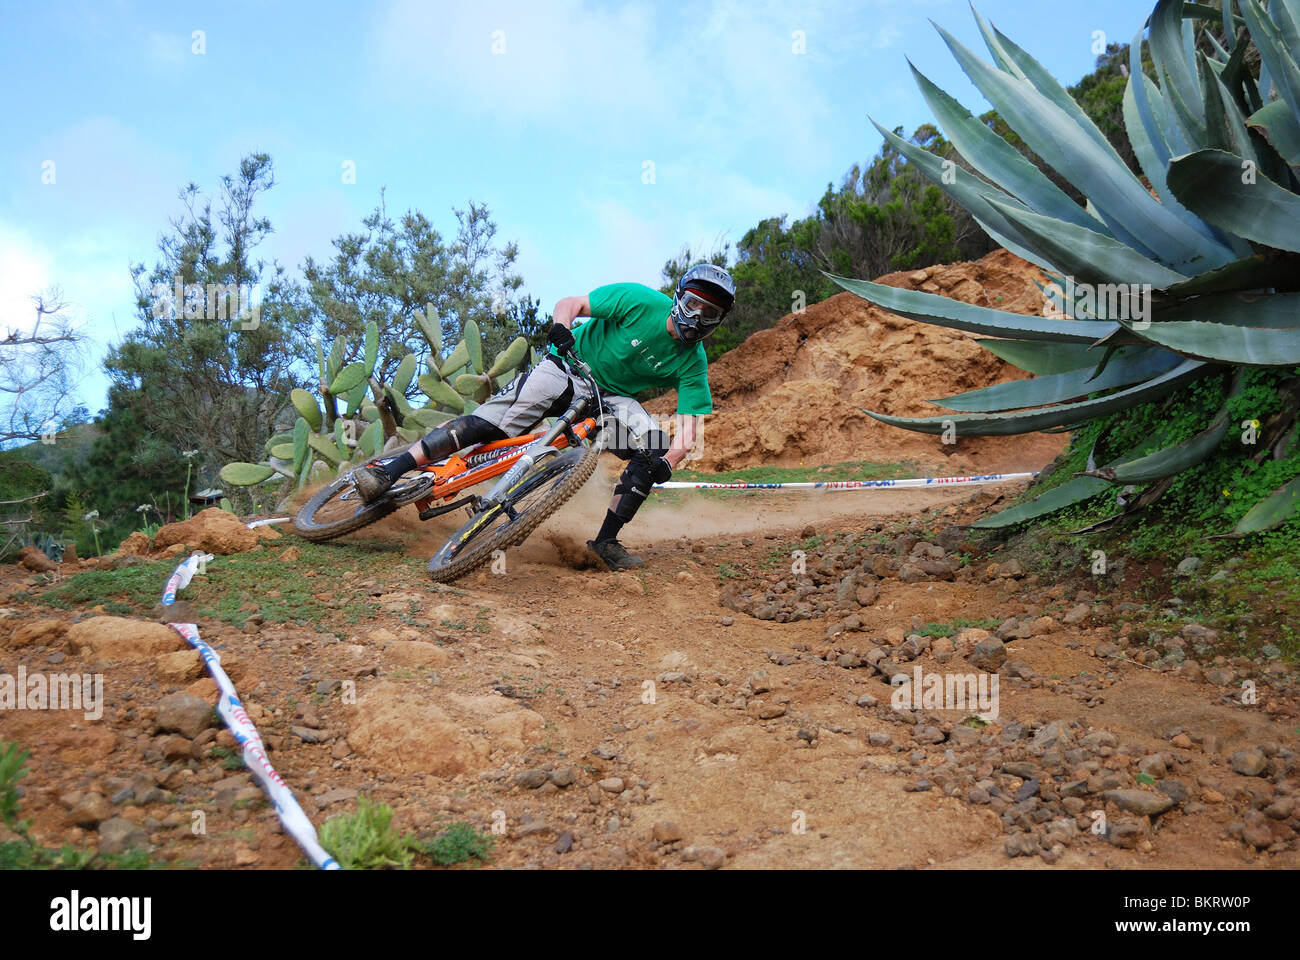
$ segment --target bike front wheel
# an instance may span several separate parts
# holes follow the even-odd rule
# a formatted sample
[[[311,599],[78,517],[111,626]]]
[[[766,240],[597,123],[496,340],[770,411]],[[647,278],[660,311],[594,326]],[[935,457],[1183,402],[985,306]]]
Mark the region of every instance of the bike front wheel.
[[[501,503],[476,513],[442,547],[428,563],[429,576],[436,582],[448,582],[461,577],[491,559],[493,552],[519,544],[580,489],[594,471],[600,451],[595,444],[585,447],[567,449],[535,466],[507,491]]]
[[[323,542],[364,527],[393,512],[399,505],[388,497],[371,504],[365,503],[358,494],[350,472],[317,491],[298,512],[293,521],[293,529],[300,537],[315,542]]]

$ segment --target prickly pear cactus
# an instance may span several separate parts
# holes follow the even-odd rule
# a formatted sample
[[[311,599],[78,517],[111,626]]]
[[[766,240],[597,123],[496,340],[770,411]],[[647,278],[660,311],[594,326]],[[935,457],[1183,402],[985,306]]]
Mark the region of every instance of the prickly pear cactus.
[[[487,365],[477,322],[466,319],[462,338],[444,358],[441,324],[432,305],[427,312],[416,311],[415,326],[430,347],[428,355],[405,354],[387,384],[378,379],[379,331],[376,323],[367,323],[359,358],[345,365],[347,346],[339,336],[327,350],[320,342],[315,343],[319,376],[316,394],[304,389],[293,389],[288,400],[297,415],[291,429],[282,428],[265,443],[266,460],[260,463],[228,463],[220,473],[223,483],[250,488],[280,477],[287,496],[309,484],[327,480],[380,455],[391,442],[411,443],[447,420],[473,410],[535,357],[524,337],[517,337]],[[416,406],[406,396],[414,384],[426,402]]]

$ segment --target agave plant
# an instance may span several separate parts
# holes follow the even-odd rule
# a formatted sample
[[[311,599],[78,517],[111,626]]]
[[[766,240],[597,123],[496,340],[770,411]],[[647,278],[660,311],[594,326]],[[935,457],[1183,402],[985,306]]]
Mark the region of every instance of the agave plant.
[[[282,476],[287,482],[288,492],[337,475],[396,446],[411,443],[446,420],[470,411],[511,380],[526,361],[535,360],[524,337],[515,338],[485,370],[481,335],[474,319],[465,320],[461,342],[443,359],[441,327],[432,306],[427,314],[417,310],[414,322],[431,349],[423,361],[428,372],[415,377],[421,360],[410,352],[401,358],[389,383],[381,382],[377,374],[379,331],[374,321],[366,325],[363,345],[357,359],[345,365],[346,345],[341,337],[335,338],[327,355],[318,340],[316,346],[319,375],[318,397],[304,388],[294,389],[288,399],[297,417],[291,428],[265,441],[266,461],[259,463],[230,462],[220,471],[221,480],[235,486],[254,486]],[[415,408],[407,398],[413,382],[428,401]]]
[[[935,400],[954,415],[905,419],[865,410],[883,422],[919,432],[990,436],[1073,429],[1090,420],[1167,397],[1203,377],[1251,367],[1293,368],[1300,363],[1300,72],[1300,0],[1223,0],[1223,11],[1181,0],[1160,0],[1132,43],[1123,110],[1127,133],[1147,183],[1130,170],[1092,120],[1040,63],[974,12],[993,63],[987,63],[940,27],[939,32],[969,78],[1023,142],[1088,200],[1081,207],[1022,154],[912,66],[913,75],[941,127],[970,169],[941,160],[877,124],[882,135],[933,181],[968,208],[992,238],[1041,269],[1051,282],[1041,286],[1058,308],[1049,316],[1025,316],[862,280],[833,277],[845,289],[902,316],[987,336],[980,345],[1037,376]],[[986,518],[976,526],[1004,527],[1089,498],[1112,485],[1147,486],[1126,512],[1153,502],[1173,477],[1212,456],[1231,426],[1225,409],[1197,435],[1140,458],[1131,453],[1087,472],[1026,503]],[[1298,509],[1299,476],[1250,509],[1232,532],[1237,536],[1278,525]],[[1263,427],[1259,454],[1282,458],[1295,442],[1296,402]],[[1143,70],[1144,34],[1153,77]]]

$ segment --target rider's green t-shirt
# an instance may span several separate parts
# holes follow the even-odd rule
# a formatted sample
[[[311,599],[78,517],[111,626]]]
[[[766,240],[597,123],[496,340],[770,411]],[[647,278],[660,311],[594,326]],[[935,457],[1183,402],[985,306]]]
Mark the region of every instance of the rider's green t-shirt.
[[[652,388],[676,388],[678,392],[677,413],[691,415],[709,414],[713,410],[707,375],[707,359],[702,343],[684,344],[668,333],[667,322],[673,301],[666,295],[640,283],[615,283],[596,288],[588,295],[592,317],[574,328],[576,352],[591,368],[596,383],[606,392],[630,397]]]

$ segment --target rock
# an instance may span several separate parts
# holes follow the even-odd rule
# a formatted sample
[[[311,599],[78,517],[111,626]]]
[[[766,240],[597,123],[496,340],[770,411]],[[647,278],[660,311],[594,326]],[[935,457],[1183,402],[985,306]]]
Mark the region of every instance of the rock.
[[[62,639],[67,632],[67,625],[61,621],[52,619],[44,619],[19,626],[9,638],[9,645],[15,648],[20,648],[31,645],[44,645],[48,646]]]
[[[997,671],[1007,659],[1007,651],[1002,641],[995,638],[989,638],[980,641],[976,646],[970,658],[972,665],[978,669],[986,672],[993,673]]]
[[[1229,759],[1230,765],[1235,772],[1244,776],[1255,777],[1264,775],[1267,765],[1267,759],[1263,752],[1256,748],[1242,749],[1232,754]]]
[[[192,741],[184,737],[172,734],[164,737],[158,745],[166,762],[184,761],[189,759],[193,756]]]
[[[258,532],[249,529],[234,515],[217,507],[209,507],[185,521],[165,525],[159,529],[153,538],[154,549],[162,549],[175,544],[183,544],[188,548],[223,555],[249,551],[258,545]]]
[[[157,727],[166,732],[177,732],[192,740],[208,727],[216,725],[217,719],[213,708],[207,701],[183,692],[178,692],[163,697],[158,703],[156,717]]]
[[[1057,744],[1067,728],[1067,723],[1058,720],[1041,727],[1034,735],[1032,742],[1034,746],[1044,749],[1049,749]]]
[[[1194,641],[1207,642],[1211,642],[1216,641],[1219,637],[1218,631],[1212,628],[1206,627],[1197,623],[1188,623],[1183,626],[1181,630],[1181,635],[1186,639]]]
[[[1272,845],[1279,837],[1269,819],[1256,810],[1250,810],[1244,815],[1241,834],[1243,841],[1259,849],[1264,849]],[[1290,834],[1285,829],[1283,833]]]
[[[1116,735],[1108,731],[1093,731],[1082,738],[1080,745],[1084,748],[1095,752],[1102,748],[1114,748],[1118,742]]]
[[[19,552],[17,562],[25,568],[33,572],[43,573],[58,571],[58,565],[51,560],[45,553],[35,546],[25,546]]]
[[[294,725],[290,727],[290,733],[303,742],[309,744],[318,744],[324,742],[328,739],[328,736],[323,734],[318,730],[305,726]]]
[[[723,866],[725,859],[725,854],[722,849],[712,846],[697,847],[695,859],[706,869],[715,870]]]
[[[1159,791],[1169,797],[1175,804],[1180,806],[1186,803],[1191,797],[1187,788],[1180,780],[1166,778],[1157,780],[1156,786]]]
[[[1175,802],[1172,798],[1141,790],[1109,790],[1103,796],[1124,810],[1148,816],[1157,816],[1173,808]]]
[[[564,854],[568,852],[572,849],[574,838],[571,832],[566,831],[559,836],[556,841],[553,848],[556,854]]]
[[[1214,685],[1221,686],[1225,686],[1233,684],[1235,680],[1235,676],[1234,671],[1229,668],[1221,667],[1209,671],[1205,676],[1206,681]]]
[[[774,719],[784,715],[787,711],[787,707],[783,704],[776,703],[774,704],[758,704],[752,708],[752,712],[760,719]]]
[[[285,563],[292,563],[297,561],[300,557],[300,549],[296,546],[290,546],[281,552],[277,557],[278,560]]]
[[[98,832],[100,838],[99,851],[103,854],[118,854],[133,848],[144,847],[148,842],[148,835],[139,826],[127,819],[120,817],[115,817],[100,824]]]
[[[1022,562],[1014,557],[997,565],[997,576],[1007,578],[1020,579],[1026,574]]]
[[[558,787],[563,788],[570,786],[575,782],[575,773],[572,767],[567,766],[554,769],[548,773],[548,777],[549,781]]]
[[[868,741],[871,745],[878,746],[889,746],[892,742],[892,736],[886,733],[875,732],[868,734]]]
[[[1021,660],[1007,661],[1003,671],[1006,676],[1030,680],[1036,676],[1036,672],[1033,669],[1027,662]]]
[[[1065,613],[1062,619],[1065,624],[1073,625],[1081,622],[1089,617],[1091,613],[1091,607],[1085,603],[1078,603]]]
[[[913,583],[924,582],[930,578],[918,565],[908,562],[903,564],[898,573],[898,578],[905,583]]]
[[[758,669],[750,674],[747,679],[747,683],[751,691],[755,694],[759,694],[770,691],[772,688],[770,679],[766,671],[762,669]]]
[[[516,774],[514,780],[517,785],[526,789],[537,789],[548,780],[548,772],[539,768],[535,768],[522,771]]]
[[[666,821],[661,821],[654,824],[652,834],[655,841],[661,844],[667,844],[681,841],[684,837],[684,833],[677,824]]]
[[[188,649],[162,654],[155,658],[155,669],[160,679],[170,683],[187,683],[198,678],[204,671],[202,660],[197,650]]]
[[[1123,818],[1110,821],[1106,834],[1108,841],[1115,846],[1130,849],[1136,847],[1141,840],[1146,836],[1148,829],[1145,823],[1131,818]]]
[[[358,795],[358,790],[344,787],[336,787],[318,796],[313,798],[315,803],[322,808],[333,804],[355,799]]]
[[[1000,625],[995,634],[996,638],[1003,640],[1012,639],[1027,639],[1033,636],[1033,623],[1019,620],[1015,618],[1009,618]],[[966,631],[961,631],[956,639],[960,638]]]
[[[102,794],[95,792],[88,792],[79,798],[64,818],[69,825],[91,828],[95,827],[102,821],[109,819],[112,815],[112,809],[110,803]]]
[[[135,661],[153,658],[165,653],[190,649],[182,637],[174,630],[160,623],[109,616],[96,616],[70,626],[67,632],[67,639],[70,650],[74,653],[112,661]]]
[[[1175,569],[1175,576],[1189,576],[1199,569],[1202,564],[1200,557],[1190,556],[1180,561]]]
[[[624,780],[619,777],[610,777],[602,779],[597,782],[597,786],[603,791],[616,794],[623,792],[625,787]]]
[[[1014,858],[1022,856],[1033,856],[1039,852],[1039,846],[1032,836],[1021,832],[1017,832],[1008,836],[1004,842],[1004,854],[1009,858]]]

